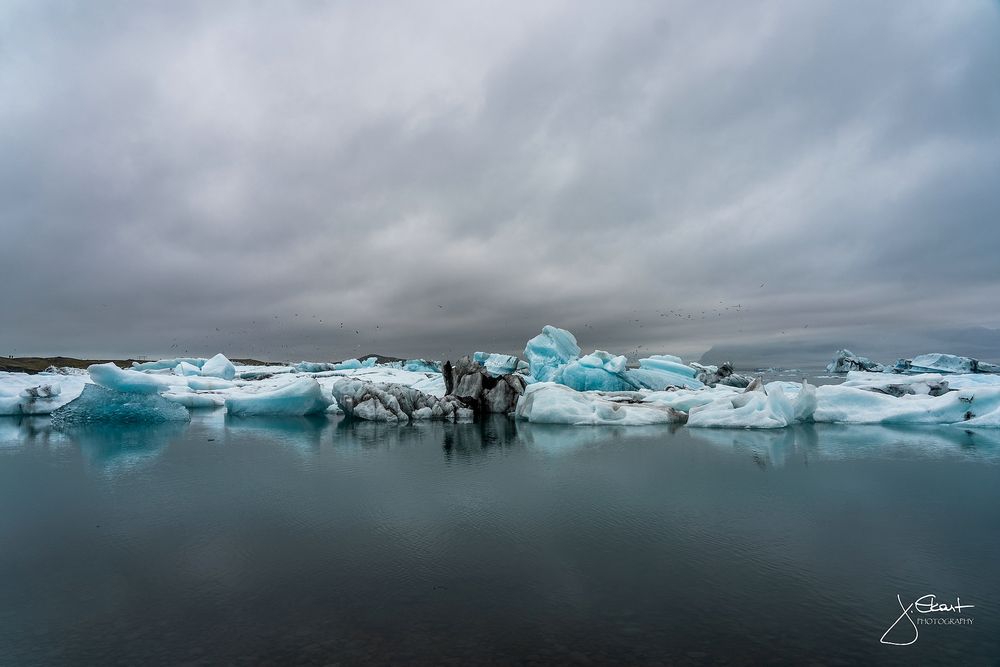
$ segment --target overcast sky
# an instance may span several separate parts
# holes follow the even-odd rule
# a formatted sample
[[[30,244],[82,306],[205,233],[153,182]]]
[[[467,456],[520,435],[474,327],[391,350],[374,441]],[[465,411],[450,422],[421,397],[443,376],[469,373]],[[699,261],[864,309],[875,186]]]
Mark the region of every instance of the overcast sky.
[[[275,359],[339,359],[367,352],[440,358],[480,349],[517,351],[547,323],[571,329],[585,349],[666,351],[695,356],[717,342],[786,340],[794,344],[952,325],[1000,325],[1000,4],[988,1],[586,2],[40,2],[3,2],[0,23],[0,354],[140,355],[225,354]]]

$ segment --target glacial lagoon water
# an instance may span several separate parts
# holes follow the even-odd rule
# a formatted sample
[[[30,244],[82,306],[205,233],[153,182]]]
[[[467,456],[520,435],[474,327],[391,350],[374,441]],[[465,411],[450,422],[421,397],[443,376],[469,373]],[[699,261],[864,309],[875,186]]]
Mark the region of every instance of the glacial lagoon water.
[[[198,412],[190,424],[53,430],[45,418],[0,421],[0,665],[125,664],[758,664],[996,664],[1000,651],[1000,434],[949,428],[809,426],[769,432],[677,428],[543,427],[497,418],[469,426],[428,422],[404,427],[330,419],[238,419]],[[887,638],[907,646],[881,644],[883,633],[902,615],[897,596],[907,604],[928,593],[972,608],[921,617],[972,618],[972,625],[920,625],[917,634],[905,618]]]

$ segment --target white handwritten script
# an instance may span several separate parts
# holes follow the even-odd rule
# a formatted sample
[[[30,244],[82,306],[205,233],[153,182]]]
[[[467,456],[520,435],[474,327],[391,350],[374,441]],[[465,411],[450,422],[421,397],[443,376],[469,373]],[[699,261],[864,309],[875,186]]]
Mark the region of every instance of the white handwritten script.
[[[884,644],[898,646],[906,646],[914,644],[919,637],[918,624],[972,624],[972,618],[929,619],[918,617],[915,623],[912,612],[924,615],[945,613],[952,614],[962,614],[963,610],[974,608],[971,604],[961,604],[960,598],[956,597],[955,604],[938,603],[934,594],[924,595],[908,605],[903,604],[901,597],[897,593],[897,599],[902,612],[892,625],[888,628],[879,641]],[[887,639],[888,636],[905,618],[912,627],[912,638],[907,641],[894,641]]]

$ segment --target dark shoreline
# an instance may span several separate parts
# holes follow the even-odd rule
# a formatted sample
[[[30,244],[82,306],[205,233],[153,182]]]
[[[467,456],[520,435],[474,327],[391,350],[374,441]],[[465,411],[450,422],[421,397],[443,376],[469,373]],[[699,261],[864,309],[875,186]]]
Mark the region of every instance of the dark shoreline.
[[[56,357],[6,357],[0,358],[0,371],[11,372],[21,372],[31,374],[37,374],[52,366],[85,369],[91,365],[111,362],[123,368],[130,368],[133,362],[149,361],[149,359],[81,359],[70,357],[54,356]],[[245,365],[280,365],[280,362],[270,362],[251,359],[231,359],[234,363]]]

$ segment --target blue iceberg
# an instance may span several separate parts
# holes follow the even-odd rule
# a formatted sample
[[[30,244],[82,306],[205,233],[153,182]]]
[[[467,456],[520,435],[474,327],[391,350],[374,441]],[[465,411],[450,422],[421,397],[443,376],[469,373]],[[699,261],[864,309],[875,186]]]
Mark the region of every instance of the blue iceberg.
[[[156,423],[174,421],[186,421],[190,419],[188,411],[184,406],[167,400],[155,393],[124,392],[116,391],[94,384],[87,384],[79,397],[51,413],[52,423],[56,425],[65,424],[109,423]]]
[[[627,369],[626,357],[599,350],[582,357],[575,338],[569,331],[546,325],[541,334],[528,341],[525,351],[531,374],[539,382],[556,382],[580,391],[629,391],[641,389],[663,390],[669,387],[700,388],[704,385],[696,378],[697,370],[683,364],[679,358],[671,355],[654,356],[640,360],[638,369]]]

